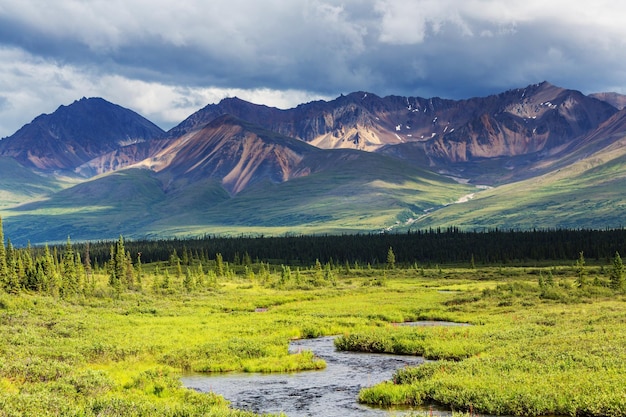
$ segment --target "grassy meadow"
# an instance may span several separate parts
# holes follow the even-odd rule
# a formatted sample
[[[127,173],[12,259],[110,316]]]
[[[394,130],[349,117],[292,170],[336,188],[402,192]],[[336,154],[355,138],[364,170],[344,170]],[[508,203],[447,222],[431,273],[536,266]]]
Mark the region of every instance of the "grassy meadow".
[[[552,415],[625,416],[626,408],[626,298],[621,290],[610,289],[611,265],[576,266],[574,261],[560,265],[520,266],[415,266],[380,269],[356,265],[332,266],[292,269],[279,265],[255,264],[213,272],[216,265],[192,268],[181,274],[179,266],[165,262],[143,265],[133,289],[119,292],[110,287],[107,273],[96,270],[87,293],[60,297],[25,291],[16,294],[0,293],[0,416],[253,416],[251,412],[232,410],[221,396],[190,391],[181,386],[180,376],[188,372],[291,372],[323,368],[326,364],[309,352],[287,353],[290,339],[337,334],[336,347],[345,350],[423,355],[431,361],[422,366],[397,370],[393,380],[361,391],[358,401],[374,405],[443,405],[458,411],[502,415]],[[445,320],[472,324],[464,327],[409,327],[398,323],[418,320]]]

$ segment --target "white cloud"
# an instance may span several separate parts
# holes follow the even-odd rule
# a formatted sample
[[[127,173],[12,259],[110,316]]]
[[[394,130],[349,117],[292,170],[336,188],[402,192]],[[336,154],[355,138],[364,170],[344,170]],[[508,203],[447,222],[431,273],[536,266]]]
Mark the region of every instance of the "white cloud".
[[[57,106],[83,96],[101,96],[135,110],[166,127],[208,103],[233,95],[263,104],[290,107],[302,101],[360,90],[376,93],[461,98],[492,93],[545,80],[552,83],[589,92],[621,89],[626,71],[626,24],[626,3],[621,0],[576,1],[566,0],[269,0],[190,0],[174,2],[169,0],[1,0],[0,11],[0,83],[0,136],[9,134],[40,112],[52,112]]]
[[[60,104],[71,99],[80,98],[74,96],[76,91],[82,89],[78,86],[82,85],[85,78],[70,67],[51,63],[39,58],[31,56],[19,50],[11,48],[0,48],[0,62],[4,63],[0,67],[0,96],[5,98],[5,104],[0,110],[0,137],[7,136],[39,114],[52,111]]]
[[[476,33],[487,35],[511,33],[509,29],[515,25],[540,22],[560,29],[564,29],[563,36],[585,39],[607,37],[614,39],[626,37],[626,27],[623,23],[623,18],[626,14],[626,2],[619,0],[607,0],[588,2],[565,0],[529,0],[523,1],[505,0],[376,0],[375,9],[381,16],[380,37],[381,42],[393,44],[414,44],[421,43],[440,32],[447,24],[463,36],[471,36]],[[505,29],[493,31],[493,27]]]
[[[177,86],[126,78],[118,75],[97,75],[69,65],[64,65],[34,57],[16,49],[0,48],[0,62],[10,63],[0,66],[0,137],[8,136],[40,114],[53,112],[59,105],[66,105],[84,96],[89,97],[96,96],[131,109],[141,114],[166,129],[176,125],[194,112],[208,104],[218,102],[223,98],[236,96],[248,101],[281,108],[289,108],[311,100],[332,98],[295,89],[277,90],[266,88],[255,89]]]
[[[107,77],[100,81],[98,90],[102,93],[108,92],[106,99],[134,110],[151,120],[157,122],[166,129],[179,123],[196,111],[210,103],[216,103],[227,97],[236,97],[255,103],[284,109],[294,107],[301,103],[319,99],[331,99],[327,97],[313,94],[305,91],[291,90],[274,90],[265,88],[255,89],[223,88],[203,88],[174,86],[128,79],[117,76]]]

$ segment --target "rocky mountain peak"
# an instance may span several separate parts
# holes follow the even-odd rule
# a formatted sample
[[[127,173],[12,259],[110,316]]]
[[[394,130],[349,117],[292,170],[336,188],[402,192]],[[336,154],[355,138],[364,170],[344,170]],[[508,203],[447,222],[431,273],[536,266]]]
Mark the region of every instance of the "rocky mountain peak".
[[[0,141],[0,156],[12,157],[22,164],[44,170],[56,170],[71,171],[90,160],[124,146],[161,137],[164,133],[158,126],[134,112],[100,98],[83,98],[67,106],[61,105],[53,114],[43,114],[37,117],[30,123],[24,126],[11,136]]]
[[[304,174],[297,169],[305,154],[318,151],[316,148],[294,138],[286,137],[229,114],[222,114],[200,129],[194,130],[170,142],[166,148],[139,164],[158,172],[161,178],[166,178],[168,190],[209,179],[218,180],[229,193],[236,194],[252,184],[265,181],[280,183]]]

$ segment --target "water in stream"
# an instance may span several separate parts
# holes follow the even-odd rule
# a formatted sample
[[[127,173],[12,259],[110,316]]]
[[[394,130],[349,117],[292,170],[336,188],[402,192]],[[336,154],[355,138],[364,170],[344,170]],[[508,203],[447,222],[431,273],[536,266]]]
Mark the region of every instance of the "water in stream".
[[[232,407],[262,413],[276,413],[283,412],[290,417],[318,416],[333,417],[337,416],[384,417],[401,415],[403,412],[371,408],[357,403],[357,397],[360,389],[390,379],[396,369],[406,366],[413,366],[423,362],[423,358],[419,357],[343,352],[335,351],[333,337],[300,340],[290,343],[290,351],[309,350],[326,361],[327,365],[325,370],[303,372],[288,374],[255,374],[243,373],[212,375],[195,375],[185,376],[182,380],[186,387],[206,392],[211,391],[222,395],[231,402]]]

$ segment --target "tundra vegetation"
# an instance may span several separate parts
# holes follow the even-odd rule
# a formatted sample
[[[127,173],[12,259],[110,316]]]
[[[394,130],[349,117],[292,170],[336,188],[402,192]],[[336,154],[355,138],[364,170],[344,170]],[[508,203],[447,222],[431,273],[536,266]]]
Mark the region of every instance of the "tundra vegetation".
[[[500,255],[468,243],[474,252],[462,248],[463,235],[443,237],[456,245],[454,262],[421,261],[407,256],[411,249],[400,239],[381,249],[377,258],[328,258],[324,252],[289,261],[278,250],[273,258],[258,255],[253,244],[232,250],[237,240],[221,240],[225,253],[198,249],[202,244],[192,241],[144,242],[141,254],[134,250],[140,242],[117,241],[75,245],[70,240],[57,246],[15,248],[3,235],[0,222],[0,416],[254,416],[250,412],[231,409],[220,395],[190,391],[181,385],[180,376],[188,372],[291,372],[320,369],[326,364],[309,352],[288,353],[289,340],[337,334],[336,347],[343,350],[421,355],[432,361],[418,367],[398,370],[391,381],[364,389],[357,400],[376,406],[440,404],[462,412],[502,415],[626,416],[626,316],[624,266],[615,246],[598,242],[594,256],[586,258],[581,246],[560,259],[531,258],[485,261]],[[463,327],[411,327],[402,324],[419,320],[444,320],[471,324]],[[266,239],[260,247],[294,247],[280,239]],[[362,241],[385,241],[388,237],[362,236]],[[554,231],[554,247],[563,245]],[[425,249],[416,247],[412,251],[423,254]]]

